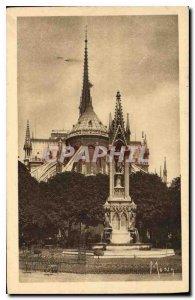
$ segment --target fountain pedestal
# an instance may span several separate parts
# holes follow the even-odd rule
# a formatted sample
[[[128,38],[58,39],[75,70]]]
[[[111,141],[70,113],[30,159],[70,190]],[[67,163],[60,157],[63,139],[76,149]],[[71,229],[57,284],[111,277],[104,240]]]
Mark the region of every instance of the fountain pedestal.
[[[112,236],[111,241],[112,244],[127,244],[131,243],[133,239],[130,234],[129,231],[122,231],[118,230],[117,232],[116,230],[112,232]]]
[[[136,238],[139,233],[135,227],[136,219],[136,212],[137,206],[131,198],[129,193],[130,191],[130,170],[131,166],[129,160],[130,151],[128,147],[126,139],[122,139],[124,138],[121,128],[124,126],[123,121],[120,125],[117,118],[116,123],[118,127],[114,135],[114,139],[112,141],[112,145],[115,149],[115,154],[113,159],[109,160],[109,195],[105,204],[104,205],[105,210],[104,233],[104,241],[110,245],[116,244],[119,245],[130,245],[134,242],[140,240]],[[117,93],[117,109],[120,105],[120,95],[121,94]],[[122,152],[125,155],[121,155]]]

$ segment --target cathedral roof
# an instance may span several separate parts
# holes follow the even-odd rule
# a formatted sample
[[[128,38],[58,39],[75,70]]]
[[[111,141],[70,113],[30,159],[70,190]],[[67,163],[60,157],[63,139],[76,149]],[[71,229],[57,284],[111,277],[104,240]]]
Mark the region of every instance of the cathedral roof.
[[[85,112],[81,115],[76,125],[74,125],[69,135],[69,137],[76,135],[99,135],[108,137],[108,133],[107,129],[102,123],[94,111],[92,107],[88,107]]]

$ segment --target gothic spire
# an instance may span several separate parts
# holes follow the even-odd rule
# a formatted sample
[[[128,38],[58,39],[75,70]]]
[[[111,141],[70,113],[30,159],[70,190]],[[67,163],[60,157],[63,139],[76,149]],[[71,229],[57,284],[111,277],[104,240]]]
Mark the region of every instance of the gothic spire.
[[[25,152],[25,157],[30,156],[31,151],[32,149],[32,145],[30,135],[30,131],[29,120],[27,120],[26,134],[25,139],[24,148],[23,148]]]
[[[83,82],[82,93],[81,97],[79,111],[80,109],[80,115],[81,115],[85,112],[88,107],[92,107],[92,102],[90,93],[90,89],[92,86],[92,85],[89,80],[88,67],[88,42],[87,31],[87,27],[86,25],[85,36],[85,42],[84,59],[84,65],[83,78]]]
[[[161,165],[160,168],[160,178],[162,178],[162,174]]]
[[[164,171],[168,171],[166,169],[166,156],[164,159]]]
[[[129,113],[127,113],[127,117],[126,128],[126,134],[127,144],[131,143],[130,142],[130,137],[131,133],[130,128]]]
[[[163,182],[167,184],[167,173],[166,160],[166,156],[164,159],[164,163],[163,176]]]
[[[129,113],[127,113],[127,120],[126,127],[126,131],[130,133],[130,124],[129,117]]]

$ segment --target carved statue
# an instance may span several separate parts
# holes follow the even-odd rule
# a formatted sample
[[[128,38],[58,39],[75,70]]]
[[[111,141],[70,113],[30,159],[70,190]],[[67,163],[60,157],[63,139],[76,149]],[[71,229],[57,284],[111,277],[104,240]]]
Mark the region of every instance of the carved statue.
[[[130,215],[129,228],[132,229],[136,228],[135,227],[136,217],[136,213],[132,211],[131,210]]]
[[[116,181],[116,187],[120,187],[118,188],[122,187],[121,184],[121,176],[117,176]]]
[[[111,228],[110,220],[108,212],[106,212],[105,215],[105,219],[104,224],[106,228]]]
[[[123,167],[121,162],[117,161],[116,164],[116,171],[117,173],[121,173],[122,171],[122,167]]]
[[[116,163],[116,172],[120,172],[120,168],[121,170],[120,165],[119,161],[118,160]]]

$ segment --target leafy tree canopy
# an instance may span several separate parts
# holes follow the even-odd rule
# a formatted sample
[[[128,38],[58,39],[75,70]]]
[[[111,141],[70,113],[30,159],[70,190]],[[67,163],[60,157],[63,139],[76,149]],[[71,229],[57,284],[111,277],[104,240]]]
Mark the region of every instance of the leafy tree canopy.
[[[83,224],[86,226],[94,226],[104,222],[104,212],[103,205],[108,197],[109,189],[109,179],[107,175],[87,176],[77,173],[68,172],[58,174],[46,183],[43,182],[39,183],[31,176],[29,172],[23,164],[19,162],[18,166],[19,186],[19,216],[20,238],[26,237],[29,239],[36,239],[51,236],[60,229],[63,235],[68,231],[68,234],[76,224]],[[174,179],[169,189],[157,175],[138,172],[130,175],[130,195],[132,199],[137,205],[137,212],[136,223],[139,230],[143,236],[145,235],[148,229],[154,238],[165,240],[169,231],[179,238],[181,233],[180,177]]]

